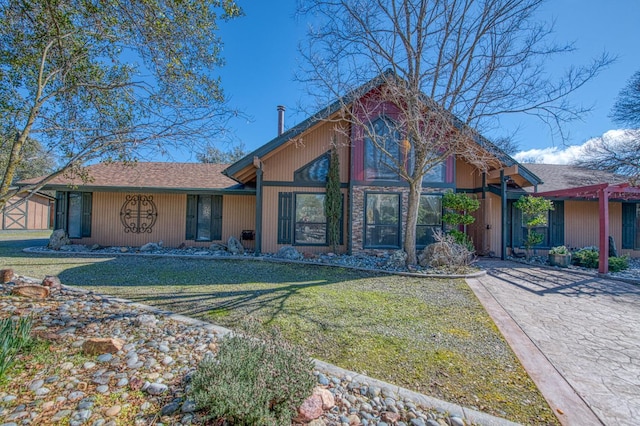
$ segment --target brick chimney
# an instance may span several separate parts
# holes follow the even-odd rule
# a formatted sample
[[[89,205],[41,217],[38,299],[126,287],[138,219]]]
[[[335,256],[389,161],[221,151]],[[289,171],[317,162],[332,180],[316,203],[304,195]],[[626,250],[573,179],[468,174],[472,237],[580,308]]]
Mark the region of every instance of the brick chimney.
[[[280,136],[284,131],[284,126],[285,106],[281,105],[277,105],[278,117],[278,136]]]

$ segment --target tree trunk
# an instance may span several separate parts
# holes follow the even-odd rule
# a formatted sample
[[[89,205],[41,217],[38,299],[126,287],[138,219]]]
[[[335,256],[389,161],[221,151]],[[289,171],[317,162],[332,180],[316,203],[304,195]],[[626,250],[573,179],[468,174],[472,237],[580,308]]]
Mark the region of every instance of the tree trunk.
[[[10,191],[11,184],[21,160],[22,152],[22,148],[26,139],[25,132],[17,135],[14,141],[2,181],[0,185],[0,210],[5,206],[9,199],[14,193]]]
[[[408,200],[407,217],[405,226],[404,245],[404,249],[407,254],[407,265],[413,265],[417,264],[416,241],[416,227],[418,216],[418,211],[420,199],[420,195],[422,188],[421,178],[418,182],[409,182],[409,193]]]

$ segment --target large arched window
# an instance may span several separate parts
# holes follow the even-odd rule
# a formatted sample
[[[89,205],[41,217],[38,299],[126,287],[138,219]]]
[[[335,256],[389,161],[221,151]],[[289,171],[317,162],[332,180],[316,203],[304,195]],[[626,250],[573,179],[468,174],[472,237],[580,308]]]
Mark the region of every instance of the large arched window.
[[[365,179],[370,180],[398,180],[398,175],[394,161],[389,157],[392,157],[399,162],[401,153],[400,144],[401,142],[400,133],[397,129],[395,123],[387,117],[380,117],[371,123],[364,139],[364,159]]]

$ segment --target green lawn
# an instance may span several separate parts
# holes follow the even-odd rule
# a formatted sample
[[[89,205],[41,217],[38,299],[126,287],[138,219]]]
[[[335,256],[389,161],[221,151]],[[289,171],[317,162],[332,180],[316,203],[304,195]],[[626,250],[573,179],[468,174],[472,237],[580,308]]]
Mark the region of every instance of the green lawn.
[[[249,316],[257,318],[266,327],[277,326],[288,340],[303,346],[316,358],[424,393],[526,424],[558,424],[554,415],[464,280],[416,278],[376,274],[326,266],[270,263],[266,262],[145,257],[107,257],[93,258],[23,254],[19,249],[34,244],[23,236],[0,233],[0,266],[13,268],[17,273],[40,278],[48,274],[57,274],[64,283],[149,304],[233,328]],[[38,234],[29,234],[28,238],[37,238]]]

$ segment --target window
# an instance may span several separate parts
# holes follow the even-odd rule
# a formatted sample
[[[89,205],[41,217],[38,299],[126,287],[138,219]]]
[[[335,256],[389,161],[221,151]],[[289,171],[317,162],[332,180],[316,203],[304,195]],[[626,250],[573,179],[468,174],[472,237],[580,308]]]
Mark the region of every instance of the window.
[[[416,230],[416,247],[424,247],[435,242],[433,235],[434,231],[442,228],[442,195],[421,195],[420,200]]]
[[[549,247],[549,213],[547,213],[547,224],[531,228],[532,232],[542,235],[542,241],[534,247]],[[521,229],[522,239],[523,242],[527,240],[527,236],[529,231],[526,224],[533,217],[522,213]]]
[[[393,121],[382,117],[375,120],[370,127],[364,141],[364,159],[365,179],[370,180],[398,180],[398,175],[393,161],[389,155],[400,162],[400,133],[396,130]],[[369,135],[369,134],[375,135],[375,144]],[[383,150],[387,152],[390,155],[385,154]]]
[[[319,183],[326,184],[330,161],[330,154],[324,154],[294,172],[294,182],[315,183]]]
[[[327,226],[324,205],[325,194],[296,194],[295,201],[295,223],[294,240],[296,244],[313,245],[317,244],[324,245],[327,243]]]
[[[624,249],[640,249],[640,203],[622,203],[622,243],[621,247]]]
[[[187,202],[186,235],[186,240],[207,241],[220,240],[222,237],[222,195],[187,195]]]
[[[441,183],[445,182],[446,172],[446,167],[445,162],[441,162],[435,166],[424,175],[423,180],[423,184],[434,183]]]
[[[86,192],[56,192],[56,208],[55,229],[64,229],[70,238],[76,238],[91,237],[92,200],[92,193]]]
[[[328,245],[328,233],[327,222],[324,207],[325,193],[302,193],[280,192],[278,199],[278,215],[277,244],[284,244],[307,245]],[[341,231],[339,244],[343,244],[342,223],[342,218],[340,218],[340,227]]]
[[[543,241],[534,248],[548,248],[565,244],[564,241],[564,201],[553,200],[554,210],[548,211],[547,222],[547,226],[535,228],[533,230],[543,235]],[[526,220],[521,211],[513,206],[513,201],[509,199],[509,205],[511,209],[511,218],[512,222],[508,232],[511,232],[511,243],[512,247],[523,247],[524,241],[527,235]]]
[[[365,240],[364,244],[366,248],[374,248],[378,247],[391,248],[400,248],[400,194],[396,193],[366,193],[365,208]]]

